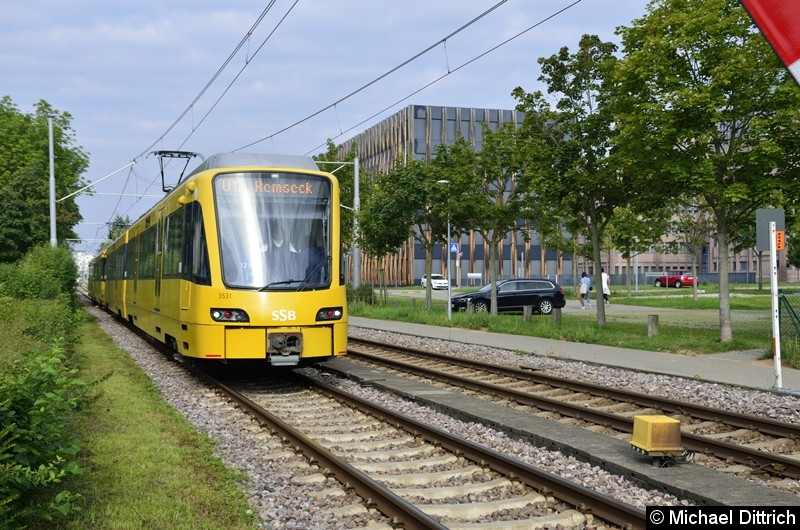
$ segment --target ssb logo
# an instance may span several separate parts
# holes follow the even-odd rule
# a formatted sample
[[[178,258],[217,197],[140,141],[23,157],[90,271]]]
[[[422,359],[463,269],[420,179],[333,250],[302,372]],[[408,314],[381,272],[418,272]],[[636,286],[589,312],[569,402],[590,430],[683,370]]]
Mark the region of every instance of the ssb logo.
[[[272,311],[272,320],[277,321],[291,321],[296,320],[297,316],[295,310],[288,310],[283,309],[277,310]]]

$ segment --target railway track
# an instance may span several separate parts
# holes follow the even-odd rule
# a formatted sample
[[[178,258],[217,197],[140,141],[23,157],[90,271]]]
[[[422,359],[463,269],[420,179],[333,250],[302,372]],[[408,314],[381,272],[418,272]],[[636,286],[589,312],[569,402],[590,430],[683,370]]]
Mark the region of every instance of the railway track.
[[[615,437],[630,439],[634,416],[642,414],[663,414],[681,420],[681,441],[687,450],[694,452],[696,462],[713,468],[762,477],[768,485],[784,488],[786,482],[793,482],[792,492],[800,495],[796,480],[800,477],[800,427],[765,418],[734,413],[678,401],[545,375],[528,369],[512,368],[366,340],[349,338],[349,357],[351,361],[366,362],[385,370],[395,370],[485,398],[500,400],[513,407],[523,407],[531,413],[580,426]]]
[[[332,477],[364,501],[341,504],[335,510],[340,514],[378,510],[387,519],[372,528],[477,528],[508,529],[556,526],[567,527],[602,526],[606,528],[645,528],[644,511],[519,461],[344,392],[332,386],[295,375],[267,385],[263,379],[225,384],[207,373],[195,371],[209,384],[303,454],[319,469],[317,476],[307,474],[303,480],[317,480],[322,484]],[[321,504],[330,495],[345,495],[326,488],[320,490]]]

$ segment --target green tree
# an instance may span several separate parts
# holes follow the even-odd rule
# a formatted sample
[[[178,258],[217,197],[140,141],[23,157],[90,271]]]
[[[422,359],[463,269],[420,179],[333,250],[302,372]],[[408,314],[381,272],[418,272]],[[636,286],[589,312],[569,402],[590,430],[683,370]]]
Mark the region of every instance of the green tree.
[[[383,219],[389,226],[370,225],[372,230],[378,230],[389,234],[390,240],[396,242],[398,236],[413,237],[425,250],[425,273],[429,278],[432,271],[432,256],[435,245],[443,241],[447,223],[446,190],[438,181],[441,174],[438,166],[414,159],[404,164],[399,157],[391,172],[378,178],[376,197],[367,200],[373,209],[380,209],[383,215]],[[426,286],[425,308],[429,311],[432,307],[431,285],[429,281]]]
[[[642,213],[631,207],[620,207],[615,210],[613,218],[607,229],[608,234],[612,247],[618,249],[626,262],[626,267],[629,272],[626,276],[626,284],[627,296],[631,297],[633,276],[639,272],[632,265],[633,258],[648,251],[653,247],[659,245],[668,227],[668,211],[664,208],[652,210]]]
[[[38,102],[33,113],[22,113],[7,95],[0,99],[0,193],[4,198],[4,207],[0,213],[0,262],[10,263],[19,259],[35,246],[50,241],[50,204],[49,181],[50,169],[48,116],[53,118],[54,174],[55,178],[56,198],[62,198],[85,185],[80,178],[89,165],[88,156],[80,146],[75,145],[75,134],[70,125],[72,117],[69,113],[57,111],[43,99]],[[75,198],[71,197],[56,203],[56,235],[59,242],[76,237],[73,227],[82,220]]]
[[[451,223],[459,227],[472,229],[480,233],[489,251],[489,280],[491,284],[491,315],[497,315],[498,248],[507,235],[523,229],[519,221],[530,217],[529,213],[528,182],[523,173],[526,152],[520,144],[524,142],[514,123],[506,122],[494,132],[483,124],[483,144],[476,153],[463,139],[459,139],[448,149],[441,147],[437,159],[442,158],[443,173],[451,184],[448,196],[455,198],[447,205]]]
[[[314,156],[320,170],[333,173],[339,182],[341,203],[343,207],[341,211],[341,243],[344,248],[349,248],[355,237],[354,217],[355,171],[354,163],[356,156],[356,149],[354,145],[349,153],[342,155],[340,146],[335,144],[329,139],[327,143],[327,152]],[[361,199],[364,195],[363,190],[360,194]],[[361,174],[360,181],[365,180]]]
[[[123,217],[117,214],[112,221],[109,226],[107,237],[108,241],[112,242],[126,231],[132,224],[132,222],[128,216]]]
[[[796,178],[800,92],[737,0],[655,0],[649,4],[647,14],[630,26],[618,29],[626,56],[616,70],[617,120],[620,133],[616,146],[639,174],[652,178],[653,185],[666,201],[682,192],[697,193],[712,212],[720,257],[720,341],[732,341],[728,272],[731,237],[754,220],[754,209],[781,204],[784,186]]]
[[[787,232],[786,238],[787,254],[787,264],[794,266],[792,267],[800,268],[800,235],[796,239],[792,234],[800,234],[800,215],[789,217],[786,224]],[[759,253],[759,262],[760,264],[761,257]]]
[[[668,232],[674,235],[673,243],[682,248],[692,257],[691,271],[694,278],[698,278],[697,271],[697,261],[702,252],[703,247],[714,232],[714,221],[710,212],[703,202],[695,198],[682,203],[676,203]],[[692,285],[694,301],[698,299],[697,285]]]
[[[380,261],[380,283],[384,299],[389,295],[385,291],[385,261],[388,255],[397,251],[411,236],[413,219],[409,205],[415,202],[407,192],[413,192],[416,188],[399,188],[395,180],[399,176],[408,176],[406,168],[398,166],[396,171],[386,174],[380,174],[373,180],[367,180],[362,185],[364,199],[357,214],[359,230],[358,243],[367,255]]]
[[[607,101],[607,83],[616,62],[614,43],[602,43],[597,36],[585,35],[580,39],[578,51],[572,54],[566,46],[550,58],[541,58],[542,74],[539,79],[547,84],[548,92],[559,97],[553,110],[540,92],[526,93],[519,87],[512,92],[519,102],[517,108],[526,112],[523,129],[528,138],[527,170],[535,183],[529,187],[536,190],[536,198],[558,205],[568,219],[567,229],[574,234],[587,227],[590,235],[595,276],[594,285],[600,285],[601,244],[605,230],[617,207],[626,205],[633,195],[630,174],[617,165],[611,152],[615,133],[613,116]],[[604,304],[597,304],[597,324],[606,325]]]

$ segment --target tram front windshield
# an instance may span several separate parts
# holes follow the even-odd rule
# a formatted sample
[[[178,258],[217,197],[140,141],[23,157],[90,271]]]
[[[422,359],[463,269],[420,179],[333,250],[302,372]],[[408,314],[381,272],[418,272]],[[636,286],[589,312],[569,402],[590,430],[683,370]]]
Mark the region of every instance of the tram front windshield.
[[[331,282],[331,183],[328,179],[315,175],[275,172],[242,172],[221,174],[215,177],[214,186],[223,282],[229,287],[268,290],[302,290],[328,287]]]

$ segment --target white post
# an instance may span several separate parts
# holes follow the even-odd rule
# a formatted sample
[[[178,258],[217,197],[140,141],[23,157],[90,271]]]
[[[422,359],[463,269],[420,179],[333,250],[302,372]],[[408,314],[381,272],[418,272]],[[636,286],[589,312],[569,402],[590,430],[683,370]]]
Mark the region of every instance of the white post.
[[[51,115],[48,118],[49,144],[49,165],[50,169],[49,182],[50,206],[50,242],[52,247],[57,247],[56,219],[56,195],[55,186],[54,163],[53,129],[53,119]]]
[[[449,202],[448,200],[447,225],[447,239],[445,247],[447,259],[447,315],[449,321],[452,317],[451,310],[451,262],[450,239],[451,235],[450,233],[451,229],[449,209]],[[449,186],[450,181],[445,179],[435,181],[438,184]]]
[[[358,288],[361,284],[361,273],[360,269],[361,263],[361,252],[357,242],[358,232],[357,216],[360,208],[359,158],[355,156],[354,163],[354,198],[353,202],[354,218],[353,262],[352,264],[353,270],[353,287]]]
[[[455,265],[456,275],[456,287],[460,287],[460,283],[461,273],[460,269],[461,257],[461,252],[459,251],[456,255],[456,261]],[[459,247],[460,249],[460,244]]]
[[[770,256],[771,278],[772,319],[773,329],[773,344],[775,379],[775,388],[781,390],[782,386],[780,332],[779,305],[778,300],[778,279],[776,233],[776,223],[772,220],[769,224],[770,236]]]

